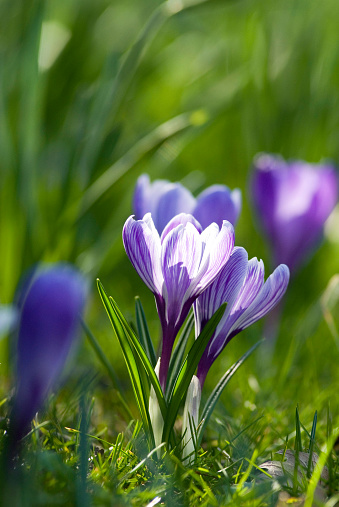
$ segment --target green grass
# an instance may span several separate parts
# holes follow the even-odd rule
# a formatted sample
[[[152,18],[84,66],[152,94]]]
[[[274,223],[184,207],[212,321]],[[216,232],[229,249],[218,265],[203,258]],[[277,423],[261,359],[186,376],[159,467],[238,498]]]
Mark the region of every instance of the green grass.
[[[43,1],[13,2],[6,0],[0,3],[0,302],[12,303],[20,277],[37,262],[66,260],[75,263],[92,281],[92,294],[85,321],[113,369],[108,373],[84,333],[83,342],[54,395],[33,424],[39,427],[24,440],[22,454],[9,474],[1,502],[16,505],[146,505],[157,497],[167,505],[191,505],[276,506],[279,487],[299,496],[312,489],[312,475],[292,490],[268,478],[256,468],[281,449],[295,450],[295,409],[299,406],[301,449],[309,449],[311,432],[315,410],[318,416],[313,447],[318,454],[337,433],[339,418],[337,395],[339,382],[338,281],[332,278],[338,269],[339,246],[336,222],[327,232],[320,250],[291,282],[286,296],[278,339],[274,350],[264,342],[229,382],[207,426],[195,465],[185,468],[174,452],[159,460],[148,449],[121,352],[95,288],[95,280],[98,276],[135,329],[134,297],[140,295],[156,350],[160,331],[153,298],[134,271],[123,250],[120,230],[131,212],[131,199],[136,177],[146,171],[153,178],[181,179],[193,193],[217,182],[243,189],[243,209],[236,231],[236,243],[264,261],[269,274],[269,254],[252,210],[249,189],[250,166],[254,155],[263,150],[313,162],[329,159],[338,164],[339,52],[337,32],[339,9],[338,0],[275,0],[221,0],[162,2],[155,0]],[[225,371],[262,337],[263,323],[257,323],[231,342],[209,372],[204,390],[202,406]],[[13,386],[12,346],[7,336],[0,341],[0,421],[2,442]],[[334,499],[339,494],[337,445],[327,458],[330,479],[323,489]]]

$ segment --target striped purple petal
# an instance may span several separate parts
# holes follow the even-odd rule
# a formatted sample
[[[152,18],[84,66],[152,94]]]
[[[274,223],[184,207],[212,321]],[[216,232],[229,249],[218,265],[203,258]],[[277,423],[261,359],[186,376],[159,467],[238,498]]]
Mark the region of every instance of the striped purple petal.
[[[288,267],[282,264],[277,267],[267,280],[248,307],[244,310],[232,327],[230,331],[232,334],[236,334],[263,317],[278,304],[285,292],[288,285],[290,274]]]
[[[200,234],[197,230],[191,223],[187,223],[186,226],[180,225],[170,231],[172,232],[166,235],[162,247],[162,257],[161,261],[164,280],[164,297],[167,308],[167,319],[174,321],[175,326],[181,316],[183,306],[191,294],[190,288],[198,273],[202,254],[202,243]]]
[[[150,212],[141,220],[135,220],[132,216],[127,219],[123,229],[123,241],[126,252],[138,274],[153,293],[157,293],[161,294],[163,281],[160,259],[161,255],[161,247],[160,238],[152,220]]]

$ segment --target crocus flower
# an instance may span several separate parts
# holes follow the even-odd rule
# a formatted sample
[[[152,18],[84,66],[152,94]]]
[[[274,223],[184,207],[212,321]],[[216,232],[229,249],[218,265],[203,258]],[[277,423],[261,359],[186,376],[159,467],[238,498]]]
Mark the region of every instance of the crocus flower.
[[[234,230],[232,224],[224,220],[221,230],[215,223],[203,230],[193,216],[186,214],[179,214],[168,223],[160,237],[152,219],[151,214],[147,213],[142,220],[134,220],[133,216],[129,217],[123,228],[123,240],[126,252],[139,275],[155,296],[157,308],[161,323],[163,339],[159,377],[161,387],[165,388],[170,357],[175,338],[187,315],[194,301],[214,280],[231,255],[234,244]]]
[[[314,250],[322,238],[324,224],[337,202],[338,198],[338,179],[335,169],[330,165],[310,164],[302,161],[286,162],[280,157],[265,154],[257,157],[254,162],[254,172],[252,180],[252,187],[253,201],[263,228],[271,247],[274,265],[281,263],[287,264],[292,272],[296,270]]]
[[[199,335],[202,329],[213,314],[223,303],[227,302],[226,310],[209,343],[198,365],[197,376],[202,387],[209,368],[230,340],[241,331],[264,316],[280,301],[286,290],[289,280],[289,270],[287,266],[282,264],[264,281],[264,263],[254,258],[249,261],[246,250],[240,247],[235,247],[229,260],[212,283],[199,297],[194,304],[196,335]]]
[[[138,178],[133,199],[133,206],[135,213],[137,219],[141,219],[146,213],[150,212],[155,226],[160,233],[163,231],[167,223],[176,215],[182,213],[187,213],[191,214],[196,218],[204,229],[214,222],[221,228],[224,220],[227,220],[235,225],[238,219],[241,209],[241,192],[238,188],[232,191],[226,186],[222,185],[214,185],[206,189],[196,198],[180,183],[174,183],[164,180],[157,180],[151,183],[148,175],[144,174]]]
[[[15,441],[22,437],[34,415],[41,407],[48,393],[59,377],[72,345],[78,334],[79,329],[80,317],[84,307],[87,290],[87,286],[81,274],[71,266],[64,264],[59,264],[44,268],[34,276],[23,302],[19,324],[17,347],[17,386],[12,410],[10,432]]]

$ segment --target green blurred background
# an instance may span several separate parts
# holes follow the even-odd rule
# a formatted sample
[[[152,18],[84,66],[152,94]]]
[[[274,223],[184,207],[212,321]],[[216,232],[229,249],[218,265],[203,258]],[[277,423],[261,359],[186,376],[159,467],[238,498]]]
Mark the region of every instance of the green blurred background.
[[[136,275],[124,252],[121,237],[122,225],[132,212],[131,201],[136,178],[145,171],[153,178],[182,181],[195,195],[208,185],[219,183],[243,190],[243,209],[236,230],[236,244],[246,247],[250,256],[262,257],[269,272],[269,255],[251,206],[249,183],[252,159],[259,152],[279,153],[284,157],[317,162],[326,159],[339,163],[339,48],[338,39],[339,5],[338,0],[212,0],[208,1],[106,0],[8,1],[0,2],[0,262],[0,303],[11,303],[21,275],[38,261],[71,261],[88,275],[93,289],[86,320],[118,372],[127,391],[129,387],[122,358],[94,285],[97,276],[130,320],[134,318],[134,295],[141,296],[155,341],[159,338],[159,326],[152,295]],[[339,414],[335,402],[338,383],[339,340],[335,326],[337,303],[336,281],[330,304],[318,300],[338,268],[338,220],[332,220],[321,249],[291,282],[285,301],[281,330],[274,353],[264,344],[238,373],[224,394],[222,411],[247,421],[265,412],[267,424],[278,424],[279,419],[292,420],[297,402],[305,420],[311,422],[315,408],[323,415],[329,399],[335,416]],[[98,392],[101,384],[108,392],[99,420],[109,419],[114,402],[107,377],[85,341],[72,376],[94,378],[92,390]],[[206,385],[207,393],[228,366],[262,336],[262,323],[258,323],[233,340],[213,367]],[[0,377],[4,394],[9,387],[8,342],[1,340]]]

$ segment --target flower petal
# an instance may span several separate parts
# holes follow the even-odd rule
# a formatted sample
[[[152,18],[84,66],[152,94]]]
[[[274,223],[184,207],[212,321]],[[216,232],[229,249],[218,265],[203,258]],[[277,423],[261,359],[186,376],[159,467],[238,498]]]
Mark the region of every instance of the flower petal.
[[[204,229],[214,222],[221,228],[222,226],[223,220],[227,220],[234,225],[237,221],[241,208],[241,192],[238,188],[232,191],[226,186],[222,185],[213,185],[202,192],[197,198],[197,203],[193,213]]]
[[[164,239],[166,236],[168,234],[176,227],[179,225],[185,226],[188,222],[189,223],[193,224],[196,229],[201,233],[202,232],[202,228],[200,224],[191,214],[181,213],[172,218],[167,224],[164,229],[161,235],[161,243],[163,243]]]
[[[161,295],[162,291],[163,279],[160,260],[161,256],[161,247],[160,238],[152,220],[150,212],[141,220],[135,221],[132,216],[127,219],[123,229],[123,241],[126,252],[138,274],[150,289],[154,293]]]
[[[231,223],[225,220],[221,229],[215,237],[215,224],[213,224],[203,231],[201,238],[204,244],[203,257],[201,261],[200,275],[202,276],[196,287],[195,292],[198,295],[209,286],[229,259],[233,249],[235,240],[234,233],[234,229]],[[206,267],[206,261],[208,258],[208,263]]]
[[[173,183],[170,188],[168,188],[167,192],[162,195],[161,199],[159,199],[158,204],[156,220],[159,233],[164,230],[165,227],[172,218],[181,213],[191,213],[195,205],[195,199],[189,191],[179,183]]]
[[[173,320],[176,315],[175,323],[178,321],[181,314],[181,310],[191,291],[190,290],[191,285],[198,273],[202,252],[202,243],[200,235],[196,228],[191,223],[187,223],[186,226],[180,225],[173,229],[165,236],[163,241],[161,262],[164,279],[164,285],[163,294],[166,304],[168,321]]]
[[[166,180],[156,180],[151,184],[148,174],[143,174],[138,178],[135,189],[133,199],[133,206],[135,213],[137,219],[141,219],[146,213],[150,212],[156,229],[161,233],[168,222],[176,215],[183,212],[190,213],[193,209],[195,205],[195,199],[189,191],[179,183],[172,183]]]
[[[266,281],[259,292],[249,306],[245,309],[234,323],[230,332],[233,336],[250,325],[263,317],[275,306],[276,306],[283,296],[287,288],[289,280],[290,274],[288,267],[282,264],[278,266]]]

